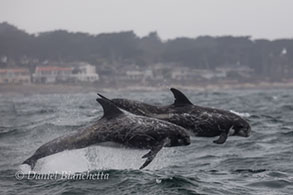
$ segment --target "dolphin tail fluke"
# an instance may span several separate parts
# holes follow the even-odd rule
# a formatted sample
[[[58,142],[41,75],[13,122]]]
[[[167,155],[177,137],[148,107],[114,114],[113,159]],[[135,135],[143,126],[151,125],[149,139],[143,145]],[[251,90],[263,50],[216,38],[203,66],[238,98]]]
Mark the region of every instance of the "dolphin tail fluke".
[[[36,160],[31,157],[29,158],[22,163],[23,164],[27,164],[32,168],[30,169],[34,169],[36,162]]]
[[[188,105],[193,105],[189,99],[180,91],[174,88],[172,88],[170,89],[174,96],[175,100],[173,105],[177,106]]]
[[[104,116],[102,117],[109,119],[120,114],[124,114],[123,113],[112,101],[105,97],[100,94],[97,94],[102,98],[97,98],[96,100],[100,103],[103,108],[104,112]]]
[[[151,148],[151,149],[148,153],[141,157],[143,158],[147,158],[143,165],[138,169],[142,169],[149,165],[153,160],[156,156],[159,151],[163,148],[166,143],[165,139],[164,141],[163,141],[159,144]]]

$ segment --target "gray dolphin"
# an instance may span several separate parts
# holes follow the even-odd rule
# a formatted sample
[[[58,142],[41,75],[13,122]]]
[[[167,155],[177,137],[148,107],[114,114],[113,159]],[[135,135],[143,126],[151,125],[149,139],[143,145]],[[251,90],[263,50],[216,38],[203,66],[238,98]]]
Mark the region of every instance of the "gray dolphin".
[[[214,143],[222,144],[228,139],[228,135],[248,137],[251,131],[251,128],[248,122],[241,117],[229,111],[214,108],[204,107],[192,104],[190,100],[180,91],[174,88],[170,89],[174,96],[175,100],[173,104],[165,106],[156,106],[133,100],[125,99],[112,99],[112,101],[119,107],[132,113],[139,115],[151,117],[167,121],[183,127],[189,130],[196,136],[206,137],[210,137],[219,136],[218,140],[214,140]]]
[[[70,135],[60,137],[52,140],[38,148],[33,155],[23,162],[23,164],[28,164],[33,169],[38,159],[66,150],[77,149],[104,142],[113,142],[124,145],[126,147],[144,149],[150,149],[150,151],[141,158],[146,158],[145,163],[139,168],[142,169],[148,165],[155,157],[158,152],[164,147],[182,146],[190,144],[190,138],[188,133],[184,128],[168,122],[142,116],[138,116],[124,111],[120,109],[109,100],[102,95],[98,94],[101,98],[96,99],[102,105],[104,112],[103,117],[89,127]]]

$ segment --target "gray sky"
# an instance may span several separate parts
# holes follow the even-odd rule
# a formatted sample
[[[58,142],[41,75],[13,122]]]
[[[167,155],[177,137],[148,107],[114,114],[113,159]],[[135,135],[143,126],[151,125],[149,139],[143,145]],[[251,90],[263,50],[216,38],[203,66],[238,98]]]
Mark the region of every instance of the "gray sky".
[[[0,0],[0,22],[6,21],[32,33],[58,29],[65,29],[71,31],[77,31],[88,32],[92,34],[96,34],[104,32],[116,32],[128,30],[134,30],[137,35],[142,36],[146,35],[152,31],[157,31],[163,40],[180,36],[195,37],[202,35],[250,35],[254,38],[267,38],[271,39],[282,38],[293,38],[293,0]]]

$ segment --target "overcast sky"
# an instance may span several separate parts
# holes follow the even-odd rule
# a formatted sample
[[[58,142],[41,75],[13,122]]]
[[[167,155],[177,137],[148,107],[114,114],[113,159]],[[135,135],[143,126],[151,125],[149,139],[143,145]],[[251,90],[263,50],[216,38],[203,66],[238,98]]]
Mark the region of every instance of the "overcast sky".
[[[167,39],[181,36],[194,37],[201,35],[211,35],[215,36],[228,35],[250,35],[254,38],[267,38],[271,39],[282,38],[293,38],[293,0],[0,0],[0,22],[6,21],[28,32],[33,33],[59,29],[65,29],[71,31],[77,31],[88,32],[92,34],[96,34],[104,32],[116,32],[130,30],[134,30],[137,35],[142,36],[146,35],[152,31],[157,31],[162,39]]]

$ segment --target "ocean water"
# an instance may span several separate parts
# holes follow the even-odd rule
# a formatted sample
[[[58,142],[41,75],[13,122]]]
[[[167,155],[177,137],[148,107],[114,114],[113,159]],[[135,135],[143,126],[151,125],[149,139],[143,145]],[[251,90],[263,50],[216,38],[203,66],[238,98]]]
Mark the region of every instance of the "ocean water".
[[[144,162],[140,157],[148,151],[145,150],[136,150],[124,148],[103,146],[92,146],[87,148],[62,152],[39,160],[33,173],[26,167],[20,164],[27,158],[34,153],[39,146],[55,138],[75,131],[102,117],[102,107],[95,101],[97,93],[76,94],[9,95],[1,93],[0,98],[0,194],[117,194],[258,194],[275,195],[288,194],[293,194],[293,90],[278,89],[274,90],[233,90],[200,92],[186,91],[186,94],[195,104],[214,107],[230,110],[246,118],[252,126],[252,134],[249,138],[237,137],[229,137],[226,143],[222,145],[216,145],[211,142],[216,138],[207,138],[193,137],[191,145],[183,147],[165,148],[159,152],[154,161],[144,170],[137,169]],[[168,90],[152,92],[107,92],[103,94],[110,98],[123,97],[160,105],[166,105],[172,103],[173,99],[172,95]],[[78,174],[100,176],[95,179],[89,178],[72,178],[68,176]],[[52,174],[57,178],[40,177]]]

